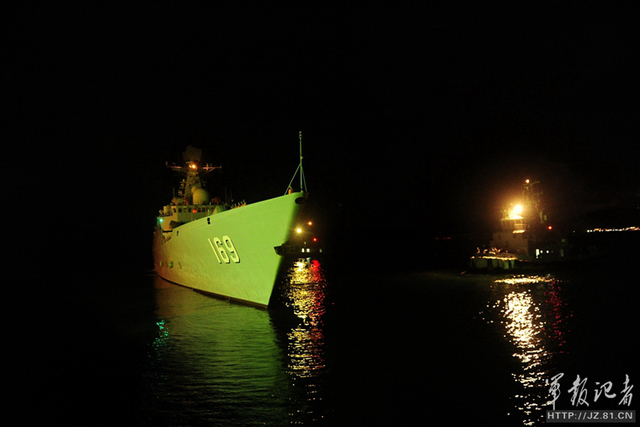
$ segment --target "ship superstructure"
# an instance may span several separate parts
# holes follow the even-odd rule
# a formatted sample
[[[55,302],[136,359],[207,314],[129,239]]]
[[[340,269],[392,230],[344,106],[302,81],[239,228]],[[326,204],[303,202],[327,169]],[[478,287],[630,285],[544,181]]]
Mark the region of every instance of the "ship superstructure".
[[[478,249],[478,253],[471,257],[471,266],[480,269],[509,269],[514,268],[516,261],[556,261],[565,257],[566,242],[558,237],[549,222],[549,216],[541,197],[543,193],[539,188],[540,182],[526,179],[524,183],[519,202],[502,209],[499,229],[494,232],[488,248],[482,250]]]
[[[492,248],[528,257],[534,256],[539,257],[540,253],[540,247],[536,255],[536,247],[544,243],[549,237],[548,213],[541,203],[542,192],[539,188],[539,182],[526,179],[523,188],[520,202],[502,209],[502,213],[500,221],[500,229],[493,233],[493,238],[489,244]],[[546,247],[545,251],[550,250]]]
[[[493,238],[490,242],[490,246],[501,252],[506,252],[517,255],[519,259],[534,261],[540,261],[559,260],[565,257],[567,248],[566,239],[561,239],[550,223],[549,214],[544,202],[543,193],[540,189],[540,182],[526,179],[524,183],[520,202],[503,209],[500,221],[500,229],[493,233]]]
[[[182,175],[181,187],[169,204],[164,206],[157,218],[157,226],[154,234],[153,249],[155,271],[166,280],[204,292],[264,307],[268,306],[282,259],[283,248],[288,246],[295,232],[300,211],[307,197],[302,171],[302,155],[297,171],[301,176],[301,190],[294,193],[290,183],[285,195],[250,204],[242,203],[230,205],[217,198],[213,198],[205,188],[203,177],[219,167],[208,165],[200,165],[201,150],[189,146],[183,154],[184,166],[168,165],[172,170]]]

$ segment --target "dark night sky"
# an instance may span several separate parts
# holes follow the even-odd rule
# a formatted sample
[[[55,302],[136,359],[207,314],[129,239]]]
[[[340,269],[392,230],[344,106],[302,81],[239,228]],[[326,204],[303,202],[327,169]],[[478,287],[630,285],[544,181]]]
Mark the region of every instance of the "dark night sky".
[[[61,203],[100,213],[110,227],[141,228],[166,200],[164,160],[173,160],[188,143],[204,148],[213,162],[224,164],[226,181],[236,197],[250,202],[282,194],[297,164],[297,134],[303,130],[306,174],[312,195],[332,209],[339,205],[353,218],[361,218],[371,226],[383,221],[436,225],[465,231],[492,219],[526,176],[542,181],[559,218],[573,218],[604,207],[637,208],[640,197],[637,152],[639,110],[637,28],[638,11],[634,6],[558,7],[521,6],[514,8],[475,6],[423,5],[413,10],[385,6],[317,8],[229,7],[189,10],[179,6],[57,8],[37,9],[26,5],[10,17],[4,31],[6,45],[4,76],[11,125],[2,164],[14,199],[22,192],[48,206]],[[84,230],[95,223],[78,214],[77,226]],[[71,224],[66,215],[57,214],[55,222]]]

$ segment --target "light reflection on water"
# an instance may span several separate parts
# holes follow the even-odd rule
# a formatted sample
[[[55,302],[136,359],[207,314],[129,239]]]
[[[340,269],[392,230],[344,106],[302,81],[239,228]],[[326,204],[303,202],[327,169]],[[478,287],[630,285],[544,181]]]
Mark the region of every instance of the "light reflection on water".
[[[282,289],[285,300],[285,305],[292,308],[295,315],[302,321],[288,333],[288,353],[291,359],[290,367],[292,375],[302,378],[313,376],[324,367],[323,351],[324,337],[322,326],[322,316],[325,311],[324,305],[325,289],[326,285],[322,269],[318,260],[298,260],[289,270],[285,284]]]
[[[289,399],[285,398],[288,380],[282,369],[282,353],[268,312],[206,297],[191,290],[170,284],[159,278],[155,282],[157,307],[156,311],[158,332],[149,350],[145,373],[145,399],[144,422],[150,425],[263,425],[267,423],[287,423]]]
[[[272,425],[307,424],[324,419],[324,407],[321,375],[325,369],[323,320],[326,282],[318,260],[300,260],[290,267],[280,288],[282,301],[288,310],[292,310],[298,322],[280,322],[271,312],[207,297],[188,289],[171,284],[157,277],[154,283],[157,304],[156,315],[157,334],[150,344],[143,377],[145,385],[145,398],[142,425]]]
[[[298,259],[289,269],[281,288],[283,301],[286,306],[292,309],[299,322],[287,332],[288,373],[296,385],[304,391],[306,403],[300,411],[308,422],[321,421],[324,417],[324,407],[321,377],[325,370],[323,318],[325,311],[326,280],[320,262],[315,259]]]
[[[523,417],[524,425],[535,425],[543,420],[545,407],[551,404],[546,381],[552,374],[555,357],[564,351],[568,329],[566,322],[570,315],[563,300],[560,281],[552,277],[528,276],[518,276],[505,279],[495,280],[491,286],[491,299],[487,304],[487,312],[482,314],[489,323],[497,322],[503,325],[504,337],[514,350],[512,355],[517,362],[512,375],[518,386],[519,393],[514,396],[514,405]]]

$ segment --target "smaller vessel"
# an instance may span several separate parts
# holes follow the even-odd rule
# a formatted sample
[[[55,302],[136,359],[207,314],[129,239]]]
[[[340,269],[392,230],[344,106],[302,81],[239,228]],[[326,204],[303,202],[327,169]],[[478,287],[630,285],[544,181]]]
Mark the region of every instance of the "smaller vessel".
[[[296,227],[295,231],[288,242],[280,246],[276,249],[279,255],[296,258],[307,258],[311,257],[316,258],[322,256],[324,253],[324,249],[316,232],[314,221],[310,219],[308,219]]]
[[[470,264],[471,268],[491,270],[495,269],[508,270],[515,267],[517,261],[534,262],[560,261],[565,257],[566,240],[560,238],[549,223],[549,215],[541,200],[542,191],[538,189],[540,182],[526,179],[523,187],[521,200],[517,203],[502,209],[502,215],[500,221],[500,228],[494,232],[488,248],[481,251],[478,247],[477,253],[471,257]]]

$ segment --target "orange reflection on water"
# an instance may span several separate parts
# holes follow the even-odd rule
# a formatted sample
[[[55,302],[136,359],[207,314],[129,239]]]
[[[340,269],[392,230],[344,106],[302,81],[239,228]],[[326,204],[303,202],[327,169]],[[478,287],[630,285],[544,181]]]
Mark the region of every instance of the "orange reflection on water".
[[[291,424],[299,424],[316,423],[323,419],[326,411],[322,383],[322,374],[325,370],[326,365],[324,351],[325,341],[322,318],[325,313],[325,299],[326,283],[321,264],[318,260],[301,259],[290,265],[282,289],[282,299],[285,305],[290,308],[299,320],[298,324],[287,331],[287,350],[288,360],[287,371],[293,380],[293,386],[304,394],[305,403],[297,406],[296,413],[289,414],[292,418]]]
[[[534,425],[541,421],[543,415],[543,408],[551,403],[545,381],[550,377],[551,364],[555,355],[561,353],[565,339],[565,316],[562,312],[563,302],[560,295],[560,287],[557,280],[551,277],[529,276],[519,276],[506,279],[496,280],[492,286],[493,299],[488,304],[490,317],[504,325],[505,332],[504,337],[514,348],[513,357],[519,361],[517,369],[512,374],[515,381],[521,386],[520,393],[515,395],[516,408],[524,415],[524,425]]]
[[[302,321],[288,332],[288,352],[290,359],[289,367],[290,373],[296,377],[306,378],[315,376],[325,365],[323,353],[324,337],[322,326],[322,317],[325,312],[324,302],[326,283],[320,262],[316,260],[301,260],[295,262],[288,272],[283,291],[286,306],[292,308],[295,315]]]

